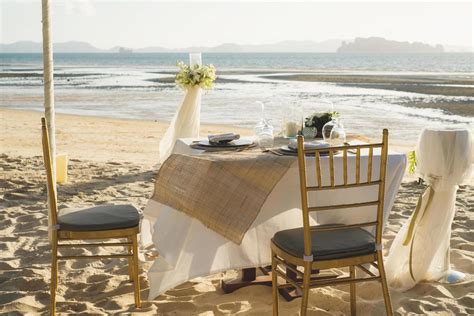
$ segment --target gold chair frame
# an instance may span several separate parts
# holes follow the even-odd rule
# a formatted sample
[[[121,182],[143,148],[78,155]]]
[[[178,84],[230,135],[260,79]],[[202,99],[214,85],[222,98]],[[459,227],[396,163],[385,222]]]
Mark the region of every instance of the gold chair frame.
[[[273,315],[278,315],[278,287],[293,287],[302,292],[301,315],[306,315],[310,288],[332,285],[350,284],[350,305],[351,315],[356,315],[356,283],[371,281],[381,281],[386,312],[389,316],[393,314],[388,286],[384,269],[382,247],[383,211],[386,170],[388,151],[388,130],[384,129],[381,143],[355,145],[305,150],[303,136],[298,136],[298,157],[303,221],[304,243],[304,257],[297,257],[288,253],[282,249],[272,240],[271,244],[272,256],[272,279]],[[312,261],[311,231],[324,231],[371,226],[376,228],[375,241],[376,253],[339,259]],[[378,185],[378,196],[377,201],[316,207],[309,207],[308,202],[308,191],[333,190],[369,186]],[[318,227],[311,227],[309,219],[310,213],[324,210],[343,209],[370,206],[377,206],[376,221],[345,225],[326,225]],[[307,186],[306,157],[308,153],[315,156],[316,164],[316,170],[317,186]],[[344,184],[335,185],[334,156],[336,151],[342,151],[343,159],[343,178]],[[321,178],[321,151],[329,151],[329,169],[330,185],[323,185]],[[349,275],[325,277],[312,276],[314,272],[325,269],[340,268],[349,267]],[[381,148],[379,180],[372,181],[372,172],[373,152],[375,148]],[[360,172],[361,154],[361,149],[369,149],[368,160],[367,181],[361,182]],[[348,151],[355,152],[356,164],[355,183],[348,183]],[[369,264],[378,269],[378,276],[362,265]],[[356,277],[355,267],[365,273],[367,277]],[[287,282],[278,286],[278,277],[282,278]],[[303,273],[296,267],[304,267]],[[286,271],[279,267],[284,266]]]
[[[115,229],[95,231],[72,231],[62,230],[57,223],[57,193],[53,181],[52,162],[51,158],[49,137],[45,117],[41,118],[42,126],[42,140],[44,161],[47,177],[48,201],[48,210],[49,238],[52,248],[52,262],[51,275],[50,298],[50,315],[56,314],[56,293],[58,282],[58,260],[79,259],[128,258],[128,271],[130,279],[134,284],[134,298],[136,307],[140,308],[141,304],[140,297],[140,289],[138,269],[138,243],[137,236],[139,233],[139,225],[133,227],[122,229]],[[60,248],[71,248],[73,247],[126,247],[127,252],[122,254],[96,255],[70,255],[66,256],[57,254]],[[60,243],[60,241],[86,241],[93,239],[126,239],[126,242],[90,243]]]

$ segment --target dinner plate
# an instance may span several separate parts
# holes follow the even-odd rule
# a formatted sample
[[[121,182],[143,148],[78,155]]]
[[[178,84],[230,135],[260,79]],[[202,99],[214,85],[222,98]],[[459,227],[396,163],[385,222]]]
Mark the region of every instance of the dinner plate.
[[[197,143],[198,145],[206,147],[221,148],[226,148],[243,147],[255,145],[253,141],[248,139],[239,139],[235,140],[225,143],[213,143],[209,142],[209,140],[205,139],[207,140],[202,140]]]
[[[297,150],[295,149],[293,149],[287,145],[286,145],[279,147],[279,150],[283,152],[283,153],[297,155]],[[329,151],[321,151],[319,152],[320,156],[327,156],[329,155]],[[308,156],[315,155],[315,153],[313,152],[307,152],[306,155]],[[334,154],[338,153],[335,150]]]

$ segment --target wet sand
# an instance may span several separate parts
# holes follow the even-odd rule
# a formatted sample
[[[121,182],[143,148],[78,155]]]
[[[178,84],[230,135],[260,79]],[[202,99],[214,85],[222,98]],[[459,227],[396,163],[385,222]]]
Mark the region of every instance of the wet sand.
[[[334,83],[340,85],[355,87],[379,89],[392,90],[425,94],[452,96],[474,96],[474,79],[472,76],[462,75],[443,76],[439,75],[359,75],[347,74],[343,75],[339,74],[291,74],[289,75],[276,75],[264,76],[265,78],[277,80],[299,81],[310,82],[319,82]]]

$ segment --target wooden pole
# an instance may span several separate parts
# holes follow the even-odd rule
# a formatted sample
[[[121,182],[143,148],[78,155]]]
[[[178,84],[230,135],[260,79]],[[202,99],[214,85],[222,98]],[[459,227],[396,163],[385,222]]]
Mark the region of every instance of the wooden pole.
[[[53,180],[56,184],[56,153],[55,130],[54,92],[53,71],[54,71],[53,60],[53,52],[51,30],[50,0],[42,0],[42,24],[43,46],[43,65],[44,69],[43,73],[44,89],[44,105],[45,115],[50,142],[50,149],[52,162]]]

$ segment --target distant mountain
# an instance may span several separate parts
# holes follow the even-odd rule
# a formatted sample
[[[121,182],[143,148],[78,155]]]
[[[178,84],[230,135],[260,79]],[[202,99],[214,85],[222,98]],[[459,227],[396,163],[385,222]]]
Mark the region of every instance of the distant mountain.
[[[216,52],[335,52],[342,42],[342,40],[336,39],[332,39],[321,42],[307,41],[283,41],[271,44],[251,45],[240,45],[228,43],[229,44],[223,44],[213,48],[211,48],[211,51]]]
[[[310,41],[283,41],[271,44],[249,45],[243,45],[232,43],[225,43],[217,46],[209,47],[202,47],[198,46],[175,49],[170,49],[159,46],[155,46],[133,49],[133,52],[140,53],[181,52],[224,52],[228,53],[239,52],[324,52],[359,53],[420,53],[433,52],[437,53],[444,52],[444,48],[440,45],[432,46],[424,43],[416,42],[411,43],[405,42],[393,41],[377,37],[372,37],[368,38],[357,38],[352,42],[345,41],[338,39],[332,39],[320,42]],[[54,52],[59,53],[119,53],[120,49],[125,50],[132,49],[119,46],[115,46],[109,49],[99,49],[86,42],[70,41],[71,42],[54,43],[53,48]],[[24,41],[7,44],[0,44],[0,53],[42,53],[42,44],[37,42]],[[448,47],[447,51],[467,51],[465,50],[456,50],[452,47]]]
[[[20,41],[10,44],[0,44],[0,52],[5,53],[33,53],[42,52],[42,44],[40,43],[28,41]]]
[[[441,53],[445,51],[442,45],[431,46],[431,45],[419,42],[402,42],[390,40],[378,37],[370,37],[368,38],[357,38],[351,43],[343,42],[341,46],[337,50],[338,53]]]
[[[91,53],[104,52],[104,51],[95,47],[88,43],[84,42],[72,41],[67,42],[57,43],[53,43],[53,51],[59,53]],[[9,44],[0,44],[0,52],[7,53],[42,53],[42,43],[27,41],[22,41]]]
[[[452,45],[444,45],[444,48],[446,52],[461,52],[465,53],[470,52],[474,52],[474,48],[473,46],[469,47],[470,46]]]
[[[284,41],[272,44],[250,45],[243,45],[232,43],[225,43],[212,47],[190,47],[174,49],[168,49],[161,47],[150,47],[135,49],[134,52],[191,52],[195,51],[204,52],[223,52],[227,53],[244,52],[320,52],[335,52],[342,42],[343,40],[335,39],[320,42],[308,41]]]
[[[207,52],[335,52],[342,42],[342,40],[334,39],[321,42],[307,41],[284,41],[272,44],[252,45],[242,45],[231,43],[226,43],[212,47],[190,47],[175,49],[169,49],[159,46],[155,46],[133,49],[134,52],[141,53],[168,52],[190,52],[194,51]],[[116,46],[105,50],[97,48],[88,43],[84,42],[70,41],[72,42],[54,43],[53,48],[54,52],[59,53],[118,53],[122,46]],[[10,44],[0,44],[0,52],[7,53],[42,53],[42,44],[37,42],[23,41]]]

